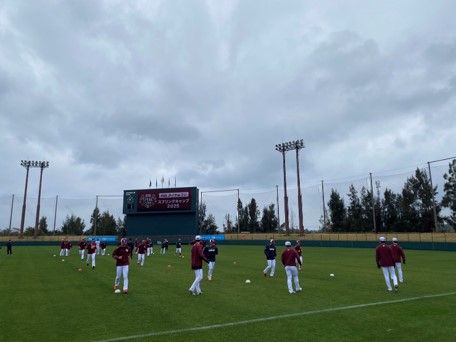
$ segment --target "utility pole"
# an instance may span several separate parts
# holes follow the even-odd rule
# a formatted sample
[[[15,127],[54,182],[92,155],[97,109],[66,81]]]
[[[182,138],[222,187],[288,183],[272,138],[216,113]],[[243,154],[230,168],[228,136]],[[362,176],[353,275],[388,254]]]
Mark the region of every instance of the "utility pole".
[[[11,206],[10,213],[9,228],[11,234],[12,217],[13,215],[14,199],[14,194],[12,194]]]
[[[41,197],[42,181],[43,169],[49,167],[49,162],[45,161],[39,161],[37,167],[41,168],[40,169],[40,173],[39,188],[37,206],[36,214],[35,227],[34,234],[34,238],[36,238],[38,234],[39,219],[40,211],[40,203]]]
[[[372,210],[373,228],[374,232],[377,233],[376,221],[375,208],[375,202],[373,190],[372,175],[372,173],[369,173],[370,179],[371,196],[372,204]]]
[[[321,185],[322,199],[323,217],[323,228],[326,228],[327,219],[326,212],[325,198],[324,189],[324,182],[325,181],[321,180]]]
[[[56,219],[58,203],[58,195],[56,195],[55,204],[54,216],[53,229],[53,233],[55,236],[56,226]]]

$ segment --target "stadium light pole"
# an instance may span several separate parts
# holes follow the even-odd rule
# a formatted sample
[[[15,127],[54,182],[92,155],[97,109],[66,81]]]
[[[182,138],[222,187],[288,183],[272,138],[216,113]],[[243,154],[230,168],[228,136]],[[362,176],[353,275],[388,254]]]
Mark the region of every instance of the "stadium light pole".
[[[20,165],[26,168],[26,176],[24,193],[22,211],[21,218],[20,233],[19,238],[23,238],[24,225],[25,221],[26,204],[27,190],[28,186],[28,182],[29,170],[32,165],[32,161],[25,160],[21,160],[21,164]]]
[[[279,229],[280,227],[280,213],[279,198],[278,185],[276,185],[276,196],[277,210],[278,226]]]
[[[286,151],[290,150],[290,144],[288,143],[281,143],[275,145],[275,149],[281,153],[282,154],[283,164],[283,168],[284,190],[284,213],[285,223],[286,235],[290,234],[289,233],[289,216],[288,199],[287,192],[286,171],[286,164],[285,155]]]
[[[434,225],[434,231],[438,230],[437,229],[438,221],[437,219],[436,204],[433,186],[431,169],[430,164],[443,161],[452,160],[456,159],[456,156],[452,156],[454,157],[450,157],[437,160],[429,161],[427,162],[431,188],[432,198],[433,211]]]
[[[40,167],[40,175],[39,186],[38,197],[36,214],[35,227],[34,234],[34,238],[36,238],[38,234],[39,219],[40,211],[41,190],[42,188],[42,177],[44,168],[48,168],[49,166],[49,162],[47,161],[38,161],[36,167]]]
[[[298,205],[299,225],[300,235],[304,234],[303,213],[302,202],[302,198],[300,182],[300,178],[299,157],[299,150],[305,147],[302,139],[294,141],[293,143],[296,150],[296,157],[297,175],[298,197]]]

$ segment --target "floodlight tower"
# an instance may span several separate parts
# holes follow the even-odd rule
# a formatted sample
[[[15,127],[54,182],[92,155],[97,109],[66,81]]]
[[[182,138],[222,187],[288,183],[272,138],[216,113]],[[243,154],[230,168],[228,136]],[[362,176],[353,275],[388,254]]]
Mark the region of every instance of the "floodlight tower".
[[[26,202],[27,193],[28,183],[29,170],[32,165],[32,161],[22,160],[20,165],[26,168],[26,174],[25,187],[23,201],[20,230],[20,238],[24,237],[23,236],[24,224],[25,220]]]
[[[39,162],[35,162],[37,167],[41,168],[40,169],[40,173],[39,188],[37,205],[36,216],[35,224],[34,237],[36,238],[38,234],[39,219],[40,211],[40,203],[41,195],[42,181],[43,169],[49,167],[49,162],[47,161],[37,161]]]
[[[275,145],[275,149],[281,153],[282,154],[283,162],[283,167],[284,189],[284,207],[285,225],[286,233],[288,236],[289,232],[289,215],[288,200],[287,191],[286,170],[286,165],[285,152],[294,148],[291,148],[290,143],[281,143]]]
[[[299,222],[299,226],[300,234],[303,235],[304,233],[303,216],[302,201],[302,197],[300,183],[300,178],[299,157],[299,150],[305,147],[302,139],[292,142],[296,151],[296,155],[297,175],[298,197]]]

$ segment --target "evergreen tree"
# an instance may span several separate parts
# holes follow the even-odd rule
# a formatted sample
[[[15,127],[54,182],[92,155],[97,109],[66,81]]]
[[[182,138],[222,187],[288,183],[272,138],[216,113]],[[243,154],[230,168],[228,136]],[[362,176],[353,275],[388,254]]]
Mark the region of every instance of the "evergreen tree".
[[[61,229],[63,234],[68,235],[82,235],[85,228],[85,224],[83,220],[79,217],[76,217],[76,216],[72,214],[71,216],[67,216],[63,224]]]
[[[328,201],[328,205],[331,230],[334,232],[339,231],[344,231],[346,222],[346,210],[345,206],[344,201],[336,190],[332,189],[330,196],[330,200]]]
[[[383,226],[382,231],[400,231],[401,224],[399,224],[400,220],[400,204],[402,200],[400,195],[396,194],[391,190],[387,188],[384,192],[381,208],[382,208],[382,218]]]
[[[261,221],[261,230],[264,232],[273,232],[277,230],[278,228],[278,220],[275,214],[275,206],[274,204],[270,204],[269,206],[263,208],[263,211]]]
[[[249,221],[249,215],[247,207],[244,208],[241,200],[239,198],[238,203],[238,207],[237,205],[239,218],[237,225],[238,224],[239,224],[241,232],[242,230],[246,230],[248,229]]]
[[[253,197],[247,207],[248,217],[248,225],[250,230],[254,232],[256,232],[259,227],[259,212],[257,204],[255,199]]]
[[[223,231],[226,233],[233,233],[235,228],[232,221],[229,213],[228,212],[225,216],[225,221],[223,224]]]
[[[444,186],[444,195],[442,199],[441,205],[446,208],[450,209],[450,214],[447,216],[445,218],[446,223],[450,225],[454,229],[456,229],[456,158],[449,164],[449,172],[444,174],[445,183]]]
[[[347,209],[347,216],[346,220],[347,224],[347,230],[352,231],[357,231],[361,230],[363,225],[362,212],[362,208],[360,200],[357,191],[352,183],[349,188],[348,199],[349,197],[349,205]]]
[[[100,217],[101,219],[100,212],[100,211],[98,207],[95,207],[95,208],[92,213],[90,220],[91,226],[89,230],[90,234],[93,234],[96,228],[97,231],[100,223]],[[98,232],[97,233],[98,235]]]
[[[203,226],[202,233],[210,235],[218,233],[217,232],[217,228],[218,228],[216,224],[214,215],[213,214],[209,214],[207,218],[205,220]]]
[[[198,228],[201,233],[206,219],[206,205],[203,201],[201,204],[200,202],[198,213]]]
[[[100,217],[99,225],[98,223],[97,228],[97,232],[96,230],[97,235],[116,235],[117,233],[117,226],[116,221],[113,215],[108,212],[110,211],[104,211]]]
[[[48,218],[44,216],[39,220],[39,224],[38,231],[40,235],[45,235],[49,233],[48,228],[47,219]]]

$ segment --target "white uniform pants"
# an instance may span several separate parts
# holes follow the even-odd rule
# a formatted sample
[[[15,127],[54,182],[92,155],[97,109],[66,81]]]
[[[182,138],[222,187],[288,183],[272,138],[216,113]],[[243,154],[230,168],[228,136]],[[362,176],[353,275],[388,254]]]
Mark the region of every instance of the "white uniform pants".
[[[65,256],[65,249],[61,248],[60,252],[60,256]]]
[[[300,291],[302,290],[299,283],[298,272],[297,267],[295,266],[285,266],[285,269],[287,277],[287,284],[289,293],[293,293],[296,291]],[[293,289],[293,284],[292,280],[294,281],[295,289],[294,291]]]
[[[128,291],[128,278],[129,266],[127,265],[123,266],[116,266],[116,272],[115,285],[117,288],[120,284],[120,280],[122,276],[123,278],[123,291]]]
[[[176,254],[177,254],[181,255],[182,251],[182,249],[180,248],[176,248]]]
[[[95,260],[96,254],[94,253],[90,254],[87,254],[87,261],[86,259],[87,264],[89,264],[89,260],[91,259],[92,267],[95,267]]]
[[[101,252],[101,255],[104,256],[106,252],[106,248],[103,248]]]
[[[395,265],[395,269],[397,270],[399,282],[401,282],[402,284],[403,280],[402,263],[400,262],[396,262]]]
[[[65,256],[69,256],[69,249],[67,248],[63,251],[65,251]]]
[[[165,254],[166,252],[166,248],[161,248],[161,254]]]
[[[79,255],[80,253],[81,260],[84,260],[84,254],[85,250],[83,249],[84,250],[79,250]]]
[[[394,266],[389,266],[391,267],[382,267],[382,269],[385,281],[388,291],[392,291],[391,283],[390,281],[390,277],[393,281],[393,285],[396,287],[398,284]]]
[[[276,264],[276,260],[267,260],[267,266],[264,270],[263,273],[267,274],[270,270],[270,275],[271,277],[274,276]]]
[[[96,248],[96,254],[99,255],[100,255],[101,249],[98,245]]]
[[[147,256],[150,256],[151,252],[151,248],[149,246],[147,249]]]
[[[144,265],[145,255],[144,253],[140,254],[142,253],[138,253],[138,265],[139,263],[142,267]]]
[[[208,279],[211,280],[212,278],[212,277],[214,270],[215,266],[215,262],[210,261],[208,264]]]
[[[202,292],[200,287],[200,283],[203,278],[203,269],[196,269],[198,270],[194,270],[195,275],[195,279],[190,288],[188,289],[194,294],[199,294]]]

